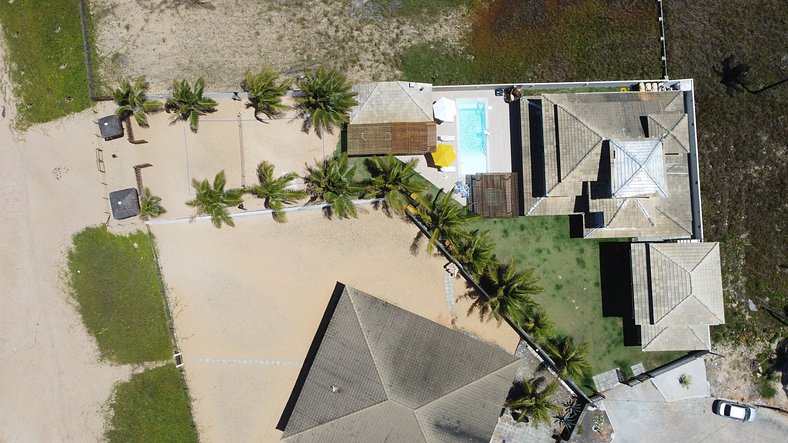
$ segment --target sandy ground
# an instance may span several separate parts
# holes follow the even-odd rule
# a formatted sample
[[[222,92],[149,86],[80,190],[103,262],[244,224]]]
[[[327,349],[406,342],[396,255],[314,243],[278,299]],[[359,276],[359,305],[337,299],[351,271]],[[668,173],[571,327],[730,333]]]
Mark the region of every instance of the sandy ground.
[[[102,407],[109,397],[114,383],[129,376],[129,369],[99,363],[95,342],[87,333],[64,288],[63,275],[71,236],[86,226],[101,223],[106,219],[106,205],[94,159],[95,133],[94,115],[90,110],[49,124],[37,126],[21,135],[10,128],[15,116],[15,105],[8,81],[0,47],[0,105],[5,113],[0,123],[0,196],[5,205],[0,217],[0,302],[0,442],[21,442],[97,441],[103,432],[104,417]]]
[[[185,373],[193,400],[195,416],[203,441],[277,441],[281,434],[275,428],[337,280],[383,299],[448,327],[453,327],[499,345],[513,353],[519,339],[505,324],[499,327],[495,321],[482,323],[475,315],[467,316],[468,300],[446,299],[444,260],[421,252],[416,256],[410,254],[410,244],[417,230],[414,226],[397,218],[388,218],[380,212],[371,210],[357,219],[328,221],[319,210],[291,214],[288,224],[277,224],[268,217],[248,217],[237,219],[235,228],[216,230],[208,221],[152,225],[174,313],[176,330],[185,360]],[[455,297],[464,293],[464,285],[459,279],[449,280]]]
[[[208,1],[212,8],[170,6],[175,2],[156,0],[91,0],[91,6],[97,28],[96,46],[101,60],[101,78],[112,85],[118,76],[147,75],[153,91],[165,91],[175,78],[204,76],[208,91],[236,91],[246,68],[258,69],[265,65],[287,74],[300,74],[304,68],[326,63],[342,68],[354,82],[396,78],[396,55],[400,49],[418,43],[437,41],[458,44],[469,28],[465,10],[446,10],[444,16],[420,17],[416,20],[383,19],[372,3],[362,0],[219,0]]]
[[[753,353],[763,348],[766,345],[749,347],[743,346],[736,347],[732,345],[714,344],[712,349],[717,355],[706,356],[708,376],[711,387],[711,393],[714,397],[730,399],[750,404],[758,404],[781,408],[788,411],[788,395],[783,389],[781,383],[777,381],[772,383],[777,392],[775,399],[765,399],[760,397],[754,383],[756,378],[752,375],[753,369]]]

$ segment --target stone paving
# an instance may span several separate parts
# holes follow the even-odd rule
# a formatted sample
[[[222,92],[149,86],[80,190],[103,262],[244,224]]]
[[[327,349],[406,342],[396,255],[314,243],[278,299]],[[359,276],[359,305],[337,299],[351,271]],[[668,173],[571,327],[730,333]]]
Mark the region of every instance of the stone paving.
[[[631,366],[631,369],[634,376],[637,376],[645,372],[645,368],[643,363],[639,362],[634,365]]]
[[[593,380],[595,384],[596,388],[598,392],[603,392],[612,388],[620,384],[617,373],[618,369],[617,368],[602,373],[597,375],[593,376]]]

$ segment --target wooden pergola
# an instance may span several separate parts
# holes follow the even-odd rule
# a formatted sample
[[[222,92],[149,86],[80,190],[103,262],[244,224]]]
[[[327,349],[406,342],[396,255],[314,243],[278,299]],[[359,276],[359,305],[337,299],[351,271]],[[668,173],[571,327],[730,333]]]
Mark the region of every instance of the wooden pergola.
[[[512,218],[520,215],[519,202],[519,182],[516,173],[480,173],[468,177],[469,193],[468,204],[473,212],[487,218]]]

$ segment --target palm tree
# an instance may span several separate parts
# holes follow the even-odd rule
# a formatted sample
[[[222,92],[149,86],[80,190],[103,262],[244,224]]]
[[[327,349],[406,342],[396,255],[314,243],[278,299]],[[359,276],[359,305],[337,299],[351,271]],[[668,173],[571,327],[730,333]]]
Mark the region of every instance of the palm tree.
[[[471,220],[477,218],[477,215],[470,212],[452,197],[451,193],[444,192],[441,188],[431,200],[427,195],[421,194],[418,199],[417,215],[431,233],[427,247],[428,253],[433,253],[437,241],[445,241],[448,245],[457,244],[468,238],[470,234],[463,229],[466,223]]]
[[[132,115],[138,124],[143,127],[148,127],[147,114],[160,111],[163,107],[162,102],[147,99],[146,94],[148,84],[144,76],[139,76],[132,80],[128,79],[119,79],[119,87],[112,91],[112,96],[118,107],[115,113],[119,119],[123,120],[128,122]]]
[[[282,211],[285,204],[291,204],[307,196],[305,191],[297,189],[292,189],[288,187],[294,179],[298,178],[298,174],[293,172],[287,173],[277,178],[273,178],[274,166],[268,162],[262,161],[257,168],[257,173],[259,184],[253,186],[250,190],[251,193],[259,198],[264,199],[264,204],[267,209],[271,209],[273,217],[278,222],[286,222],[286,214]]]
[[[546,343],[544,347],[555,363],[557,367],[559,377],[566,378],[582,379],[585,374],[591,371],[591,367],[587,360],[587,356],[589,345],[585,342],[576,347],[573,338],[567,335],[560,340]]]
[[[197,132],[198,126],[199,116],[216,111],[217,101],[203,96],[204,88],[204,80],[200,77],[195,82],[193,88],[186,80],[176,81],[173,82],[173,96],[166,101],[166,108],[175,112],[176,114],[174,121],[180,119],[186,121],[188,120],[192,131]]]
[[[357,210],[352,200],[362,190],[354,180],[356,166],[348,164],[348,158],[346,154],[342,154],[325,159],[314,166],[307,166],[307,174],[304,178],[312,202],[322,200],[329,204],[325,211],[329,218],[335,213],[339,218],[357,217]]]
[[[161,205],[161,197],[152,194],[150,190],[146,187],[140,199],[140,217],[144,219],[157,217],[167,212]]]
[[[537,380],[534,379],[530,380],[522,380],[517,387],[519,391],[515,398],[506,401],[505,406],[512,410],[513,416],[517,422],[521,422],[527,419],[534,427],[541,423],[551,424],[551,414],[562,412],[560,406],[554,404],[550,401],[550,397],[554,395],[558,387],[557,383],[553,382],[540,392],[538,388]]]
[[[456,245],[452,245],[452,254],[474,278],[478,280],[490,268],[496,265],[497,262],[493,253],[495,246],[490,240],[488,231],[480,232],[474,229],[468,238],[462,239]]]
[[[518,320],[518,324],[522,327],[524,331],[530,335],[537,343],[546,343],[548,339],[552,338],[555,334],[554,329],[554,323],[550,320],[543,308],[536,307],[522,313]]]
[[[279,77],[277,73],[267,68],[265,68],[258,73],[253,73],[249,70],[246,71],[243,82],[241,84],[242,89],[249,94],[249,99],[250,103],[246,106],[254,108],[255,119],[262,121],[258,114],[263,114],[269,118],[274,118],[290,107],[282,103],[282,98],[286,93],[292,82],[289,78],[277,83]]]
[[[315,71],[309,69],[305,70],[304,75],[298,82],[298,86],[304,95],[295,97],[301,117],[305,118],[303,130],[307,131],[313,126],[319,137],[324,129],[331,134],[334,127],[349,122],[349,113],[351,108],[357,104],[354,97],[358,94],[351,91],[352,84],[348,82],[344,74],[334,68],[327,70],[323,65]]]
[[[366,163],[372,175],[364,197],[371,198],[384,198],[384,208],[388,210],[389,208],[399,214],[403,214],[405,209],[410,202],[409,198],[410,194],[424,192],[427,187],[414,168],[418,165],[418,159],[412,159],[407,162],[403,162],[391,155],[381,157],[374,157]]]
[[[215,178],[212,185],[207,179],[200,181],[193,179],[192,185],[197,192],[195,199],[187,202],[186,204],[197,208],[197,215],[206,214],[210,216],[215,227],[221,228],[223,223],[225,223],[230,226],[234,226],[234,223],[228,212],[227,207],[236,206],[242,203],[242,190],[238,189],[229,189],[225,190],[226,180],[224,171],[223,170],[216,174]]]
[[[500,323],[505,315],[511,318],[517,323],[521,321],[523,313],[534,309],[536,305],[531,296],[539,293],[543,290],[535,284],[539,281],[533,274],[533,269],[529,269],[523,272],[518,271],[515,263],[513,259],[509,263],[497,265],[491,268],[480,278],[479,284],[486,292],[489,298],[479,294],[471,306],[470,311],[478,310],[480,317],[496,318]]]

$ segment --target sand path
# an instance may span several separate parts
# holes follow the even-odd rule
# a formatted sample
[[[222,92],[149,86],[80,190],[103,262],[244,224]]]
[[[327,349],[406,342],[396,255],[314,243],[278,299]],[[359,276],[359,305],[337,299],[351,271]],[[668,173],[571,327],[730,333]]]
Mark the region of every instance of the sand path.
[[[0,121],[0,198],[5,203],[0,215],[0,304],[0,442],[21,442],[96,441],[103,432],[104,417],[101,408],[108,398],[115,382],[128,376],[130,369],[98,363],[95,343],[85,330],[63,287],[63,274],[71,236],[85,226],[104,222],[106,205],[101,195],[100,178],[95,166],[93,145],[96,140],[90,111],[48,124],[34,127],[25,133],[15,133],[11,128],[15,108],[0,46],[0,103],[6,114]]]

